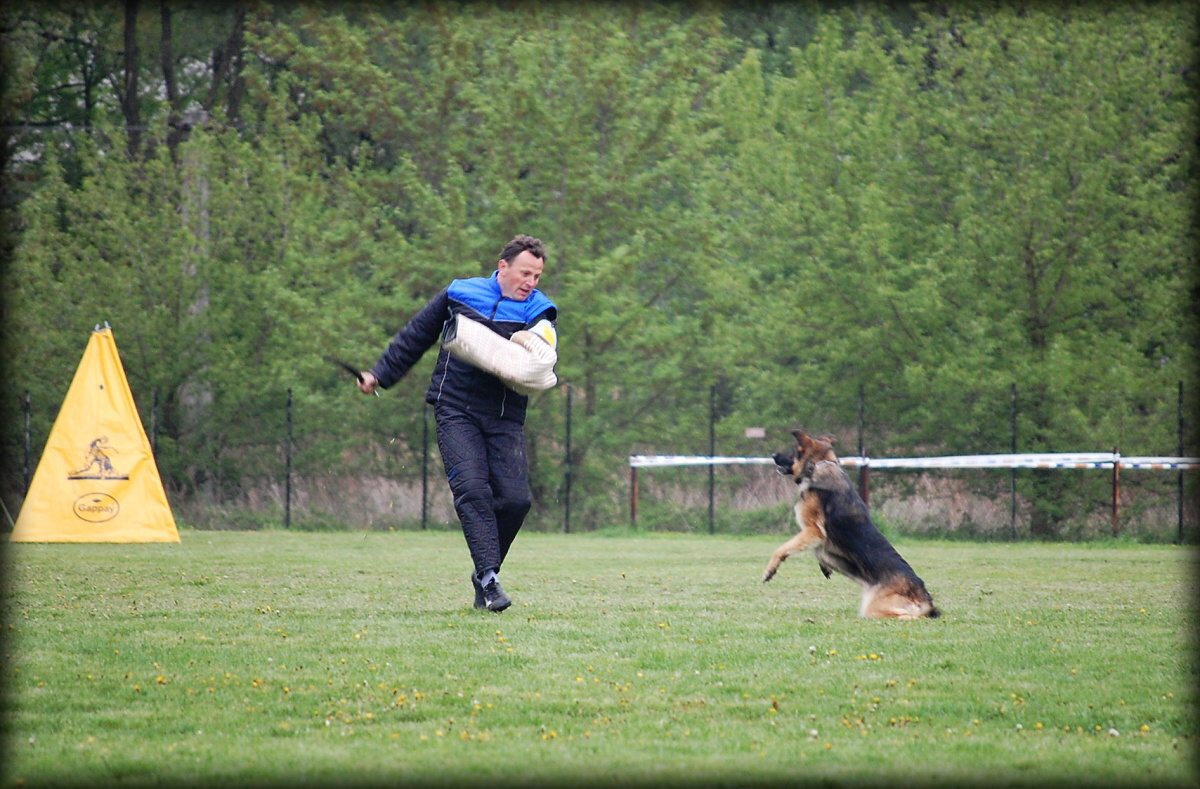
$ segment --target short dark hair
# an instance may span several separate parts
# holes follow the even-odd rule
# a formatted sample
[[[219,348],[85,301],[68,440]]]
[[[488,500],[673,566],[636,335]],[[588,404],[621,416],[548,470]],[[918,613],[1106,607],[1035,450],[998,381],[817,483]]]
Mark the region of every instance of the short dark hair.
[[[544,244],[540,239],[524,234],[519,234],[506,244],[500,254],[499,259],[510,263],[524,251],[528,251],[545,263],[546,255]]]

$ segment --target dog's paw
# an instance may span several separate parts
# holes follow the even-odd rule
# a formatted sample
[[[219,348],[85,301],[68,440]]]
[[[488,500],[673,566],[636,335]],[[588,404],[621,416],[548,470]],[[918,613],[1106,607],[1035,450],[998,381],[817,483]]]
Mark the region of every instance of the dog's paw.
[[[762,583],[768,583],[775,574],[776,570],[768,568],[764,573],[762,579]]]

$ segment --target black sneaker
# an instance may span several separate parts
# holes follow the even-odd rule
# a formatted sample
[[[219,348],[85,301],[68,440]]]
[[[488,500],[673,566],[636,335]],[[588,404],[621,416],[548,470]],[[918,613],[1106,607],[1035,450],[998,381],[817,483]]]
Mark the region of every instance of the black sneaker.
[[[474,609],[483,609],[487,608],[486,602],[482,586],[478,578],[472,572],[471,577],[471,581],[474,588],[475,597],[474,598]]]
[[[482,593],[485,605],[488,610],[497,612],[502,611],[511,605],[511,601],[502,589],[497,579],[493,579],[490,583],[482,587]]]

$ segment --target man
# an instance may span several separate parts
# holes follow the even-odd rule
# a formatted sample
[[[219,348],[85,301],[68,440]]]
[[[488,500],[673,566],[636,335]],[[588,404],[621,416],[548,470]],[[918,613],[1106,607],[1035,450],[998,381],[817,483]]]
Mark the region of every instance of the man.
[[[500,568],[532,504],[523,427],[528,399],[495,374],[473,365],[441,348],[425,400],[434,406],[437,439],[455,506],[474,565],[475,608],[500,612],[512,604],[497,580]],[[461,315],[494,330],[504,342],[519,330],[534,330],[553,346],[556,342],[554,323],[558,315],[555,305],[537,289],[547,255],[542,240],[519,234],[504,247],[492,276],[456,280],[432,298],[395,337],[371,370],[363,372],[358,387],[365,395],[395,385]]]

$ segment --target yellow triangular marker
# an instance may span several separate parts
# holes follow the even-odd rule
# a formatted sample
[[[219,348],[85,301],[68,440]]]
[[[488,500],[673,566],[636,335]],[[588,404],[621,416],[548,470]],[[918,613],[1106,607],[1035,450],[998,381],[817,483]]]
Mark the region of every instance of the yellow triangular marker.
[[[145,431],[135,405],[111,330],[107,327],[94,331],[51,431],[10,539],[15,542],[181,542]]]

